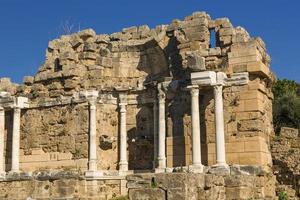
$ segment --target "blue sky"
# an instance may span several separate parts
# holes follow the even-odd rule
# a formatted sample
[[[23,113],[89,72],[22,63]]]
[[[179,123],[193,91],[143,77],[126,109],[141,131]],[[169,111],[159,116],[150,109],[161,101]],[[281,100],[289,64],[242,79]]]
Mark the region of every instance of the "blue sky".
[[[147,24],[152,28],[159,24],[169,24],[174,18],[181,19],[195,11],[206,11],[213,18],[223,17],[226,16],[230,19],[234,26],[243,26],[253,36],[258,36],[262,37],[266,44],[269,53],[272,59],[272,69],[279,78],[287,78],[300,82],[300,0],[253,0],[249,1],[239,0],[214,1],[210,0],[153,0],[149,1],[137,0],[58,0],[0,0],[0,77],[11,77],[14,82],[21,82],[24,75],[34,75],[39,67],[43,62],[48,41],[57,38],[62,31],[61,25],[67,22],[74,25],[75,29],[93,28],[98,34],[103,33],[111,33],[119,31],[125,27]]]

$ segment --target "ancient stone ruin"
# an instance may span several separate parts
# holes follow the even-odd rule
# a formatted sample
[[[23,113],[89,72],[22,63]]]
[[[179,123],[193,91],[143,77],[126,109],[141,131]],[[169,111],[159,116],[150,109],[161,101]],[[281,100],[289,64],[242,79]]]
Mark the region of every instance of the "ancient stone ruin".
[[[46,59],[34,77],[24,77],[24,84],[15,84],[5,77],[0,80],[0,195],[2,199],[49,198],[80,198],[109,199],[122,195],[129,195],[130,199],[275,199],[275,177],[272,170],[272,159],[270,149],[270,137],[273,133],[272,118],[272,98],[271,87],[274,77],[270,70],[270,58],[266,51],[265,45],[261,38],[252,38],[244,28],[233,26],[227,18],[213,19],[205,12],[196,12],[182,20],[174,20],[170,25],[160,25],[152,29],[146,26],[124,28],[121,32],[97,35],[91,28],[50,41],[46,53]]]

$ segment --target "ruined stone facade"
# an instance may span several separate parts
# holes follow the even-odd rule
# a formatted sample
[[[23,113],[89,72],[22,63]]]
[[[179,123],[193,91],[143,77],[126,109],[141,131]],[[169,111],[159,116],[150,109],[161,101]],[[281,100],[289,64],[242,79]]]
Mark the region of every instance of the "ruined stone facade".
[[[273,159],[273,171],[277,178],[277,193],[284,192],[287,194],[289,199],[299,199],[300,195],[300,139],[298,130],[292,128],[282,127],[281,130],[280,135],[272,137],[271,144],[271,151]]]
[[[50,42],[46,52],[46,60],[34,77],[24,77],[24,83],[19,85],[10,83],[8,79],[1,79],[0,84],[1,95],[0,104],[4,119],[0,122],[3,127],[0,131],[3,145],[3,160],[2,178],[6,180],[5,172],[26,172],[72,170],[84,175],[89,179],[108,179],[114,176],[123,177],[128,174],[144,171],[166,172],[182,167],[194,173],[205,172],[206,166],[221,167],[229,171],[228,165],[249,165],[260,166],[268,170],[272,165],[269,137],[273,133],[272,120],[272,100],[271,85],[274,79],[269,67],[270,59],[263,41],[259,38],[251,38],[243,27],[234,27],[227,18],[211,19],[209,15],[203,12],[196,12],[182,20],[174,20],[170,25],[161,25],[151,29],[147,26],[125,28],[120,32],[109,35],[104,34],[98,35],[90,28],[71,35],[64,35]]]

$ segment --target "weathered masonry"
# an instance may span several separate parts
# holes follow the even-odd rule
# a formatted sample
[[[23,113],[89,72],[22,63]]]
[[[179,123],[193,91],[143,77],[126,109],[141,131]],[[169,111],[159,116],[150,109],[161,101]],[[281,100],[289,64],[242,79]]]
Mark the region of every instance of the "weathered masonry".
[[[270,87],[274,79],[269,67],[270,58],[266,51],[264,42],[259,38],[251,38],[243,27],[234,27],[226,17],[214,20],[204,12],[197,12],[181,21],[176,19],[169,25],[161,25],[151,29],[147,26],[125,28],[120,32],[109,35],[104,34],[98,35],[90,28],[71,35],[64,35],[50,42],[46,52],[46,60],[34,77],[24,77],[24,83],[17,86],[4,77],[0,82],[0,168],[1,180],[6,181],[14,174],[26,174],[33,177],[38,172],[76,171],[85,180],[117,180],[116,185],[120,185],[119,194],[127,190],[123,182],[126,175],[144,172],[163,173],[182,168],[192,173],[214,173],[215,171],[230,172],[230,165],[251,165],[269,169],[272,165],[269,143],[269,136],[273,133],[272,120],[272,95]],[[214,31],[216,38],[211,38]]]

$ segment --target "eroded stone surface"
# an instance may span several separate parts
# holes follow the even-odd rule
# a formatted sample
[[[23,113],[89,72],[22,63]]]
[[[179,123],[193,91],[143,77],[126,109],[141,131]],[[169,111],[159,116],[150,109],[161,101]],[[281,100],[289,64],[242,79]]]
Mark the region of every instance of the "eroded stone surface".
[[[6,78],[0,79],[0,103],[5,109],[5,129],[4,133],[5,143],[5,170],[9,171],[11,167],[10,152],[13,115],[12,110],[14,96],[24,96],[30,100],[29,108],[24,108],[21,113],[20,152],[20,169],[25,172],[40,170],[57,170],[57,169],[86,171],[88,167],[88,150],[90,113],[87,99],[81,96],[82,92],[93,90],[99,94],[96,104],[96,113],[95,120],[96,134],[93,140],[96,144],[97,168],[107,174],[118,174],[119,167],[120,115],[120,93],[126,91],[127,95],[126,118],[125,128],[122,135],[126,132],[125,146],[123,139],[122,147],[128,151],[123,153],[122,158],[127,156],[129,170],[152,170],[154,156],[154,122],[153,103],[158,102],[157,85],[161,85],[160,89],[164,92],[163,104],[166,111],[161,113],[161,117],[165,117],[166,144],[160,153],[162,166],[172,168],[192,165],[191,97],[185,86],[194,84],[192,75],[200,71],[209,75],[213,74],[216,78],[204,86],[200,84],[199,97],[202,164],[209,166],[217,164],[215,146],[216,140],[214,98],[212,87],[222,78],[215,73],[226,75],[228,79],[234,79],[236,73],[249,73],[249,82],[245,85],[232,84],[224,86],[222,93],[224,109],[224,138],[226,153],[221,159],[229,164],[252,165],[270,168],[272,161],[269,148],[269,135],[273,134],[272,119],[272,97],[271,87],[274,77],[269,67],[270,59],[263,41],[259,38],[252,38],[244,28],[233,26],[227,18],[213,19],[204,12],[196,12],[182,20],[174,20],[168,25],[160,25],[152,29],[145,25],[137,27],[130,27],[109,35],[105,34],[97,35],[91,28],[71,35],[64,35],[50,42],[46,51],[46,59],[34,77],[24,77],[24,83],[19,85],[12,83]],[[251,190],[249,185],[255,181],[265,181],[259,168],[239,167],[231,170],[232,176],[239,178],[234,179],[225,173],[226,178],[212,178],[217,184],[207,178],[207,183],[201,183],[198,189],[190,186],[191,194],[205,194],[206,199],[226,198],[245,198],[249,196],[260,197],[271,191]],[[199,184],[191,175],[162,175],[154,180],[163,187],[156,192],[159,197],[181,198],[182,192],[187,190],[182,187],[180,180],[192,181],[194,186]],[[240,183],[244,176],[253,173],[263,178],[250,178],[245,186],[238,188],[228,188],[223,185]],[[102,195],[109,191],[101,186],[96,190]],[[74,188],[69,188],[62,193],[69,194],[75,192]],[[215,45],[210,38],[212,32],[216,32]],[[142,184],[154,184],[150,181],[141,180]],[[133,187],[137,183],[129,181],[128,185]],[[59,183],[59,187],[65,188],[64,183]],[[201,184],[207,184],[208,190]],[[194,175],[202,180],[201,175]],[[22,184],[12,182],[9,184]]]

